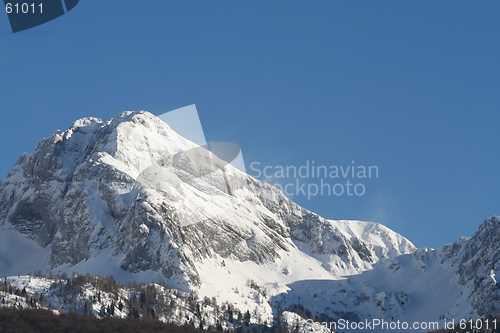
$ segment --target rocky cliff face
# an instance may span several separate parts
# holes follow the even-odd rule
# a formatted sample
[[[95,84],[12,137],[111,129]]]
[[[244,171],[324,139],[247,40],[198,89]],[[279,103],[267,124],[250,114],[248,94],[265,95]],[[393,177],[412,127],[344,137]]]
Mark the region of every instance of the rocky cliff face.
[[[500,286],[497,281],[497,274],[500,270],[500,217],[496,216],[488,219],[483,223],[475,234],[468,241],[463,247],[458,260],[458,273],[460,278],[459,283],[468,288],[468,295],[471,300],[472,305],[479,315],[486,316],[489,314],[500,312]]]

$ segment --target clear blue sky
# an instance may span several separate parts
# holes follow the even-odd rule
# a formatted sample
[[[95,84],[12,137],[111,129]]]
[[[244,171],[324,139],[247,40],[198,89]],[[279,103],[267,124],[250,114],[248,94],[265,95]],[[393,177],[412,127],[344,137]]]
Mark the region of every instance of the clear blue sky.
[[[366,193],[362,196],[317,196],[309,200],[301,195],[293,197],[298,203],[328,218],[372,220],[381,222],[410,239],[418,246],[437,247],[473,233],[485,218],[500,213],[500,153],[500,1],[248,1],[82,0],[71,12],[51,22],[24,32],[11,34],[6,14],[0,14],[0,67],[1,149],[0,178],[4,178],[21,154],[34,148],[40,139],[59,129],[67,129],[75,119],[91,116],[107,119],[124,110],[144,109],[158,114],[190,104],[196,104],[208,141],[232,141],[242,147],[247,166],[255,160],[265,165],[304,165],[308,160],[324,166],[377,165],[380,177],[365,181]]]

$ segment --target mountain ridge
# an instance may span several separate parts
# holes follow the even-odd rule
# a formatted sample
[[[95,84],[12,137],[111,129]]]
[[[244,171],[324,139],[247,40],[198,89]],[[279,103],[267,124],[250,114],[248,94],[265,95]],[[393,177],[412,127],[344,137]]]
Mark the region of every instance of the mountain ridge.
[[[232,302],[244,309],[256,308],[269,319],[277,309],[276,304],[290,307],[301,298],[316,312],[332,320],[345,316],[360,318],[378,316],[385,318],[397,316],[414,320],[420,316],[431,318],[485,314],[498,309],[495,275],[500,256],[500,248],[485,248],[485,242],[499,239],[498,216],[486,220],[474,236],[437,249],[416,249],[410,241],[381,224],[372,222],[328,220],[299,206],[274,187],[248,176],[192,142],[180,136],[165,123],[150,113],[126,111],[106,122],[92,117],[77,120],[67,131],[58,131],[40,142],[32,153],[23,154],[0,186],[0,274],[17,275],[40,269],[60,274],[73,271],[114,276],[119,280],[166,281],[173,287]],[[445,306],[431,309],[418,305],[412,296],[427,294],[424,281],[429,275],[436,279],[441,275],[453,282]],[[256,295],[248,282],[261,286],[267,292]],[[301,283],[307,289],[316,290],[313,297],[302,290]],[[419,296],[423,302],[432,302],[435,298]],[[412,283],[403,283],[411,277]]]

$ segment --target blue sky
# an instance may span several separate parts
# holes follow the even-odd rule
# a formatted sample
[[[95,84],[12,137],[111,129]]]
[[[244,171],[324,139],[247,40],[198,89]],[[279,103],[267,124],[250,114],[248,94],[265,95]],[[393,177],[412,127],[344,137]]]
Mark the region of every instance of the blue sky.
[[[411,240],[418,246],[437,247],[473,233],[485,218],[500,213],[499,137],[500,107],[500,1],[367,1],[359,2],[313,1],[183,1],[81,0],[77,7],[62,17],[28,31],[11,34],[6,15],[0,15],[1,150],[0,177],[4,178],[23,152],[32,150],[40,139],[59,129],[67,129],[75,119],[87,116],[108,119],[124,110],[147,110],[158,114],[190,104],[196,104],[208,141],[231,141],[241,146],[247,166],[254,161],[269,166],[304,165],[308,160],[324,166],[377,165],[379,178],[363,180],[366,190],[364,196],[294,196],[295,201],[327,218],[373,220],[383,223]]]

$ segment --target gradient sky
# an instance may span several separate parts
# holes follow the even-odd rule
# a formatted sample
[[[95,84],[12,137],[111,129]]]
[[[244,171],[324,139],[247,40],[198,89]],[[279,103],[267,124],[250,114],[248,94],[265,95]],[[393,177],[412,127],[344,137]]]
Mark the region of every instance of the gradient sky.
[[[407,237],[419,247],[439,247],[462,236],[471,236],[486,217],[500,213],[499,135],[500,115],[500,1],[442,1],[248,1],[82,0],[71,12],[51,22],[24,32],[12,34],[6,14],[0,14],[0,67],[1,149],[0,178],[4,178],[23,152],[32,150],[40,140],[58,129],[65,130],[78,118],[93,116],[107,120],[123,110],[147,110],[157,114],[195,103],[208,141],[231,141],[241,146],[247,167],[253,162],[269,165],[304,165],[308,160],[324,166],[375,165],[379,167],[379,178],[363,181],[367,192],[362,196],[294,196],[295,201],[327,218],[370,220],[380,222]]]

